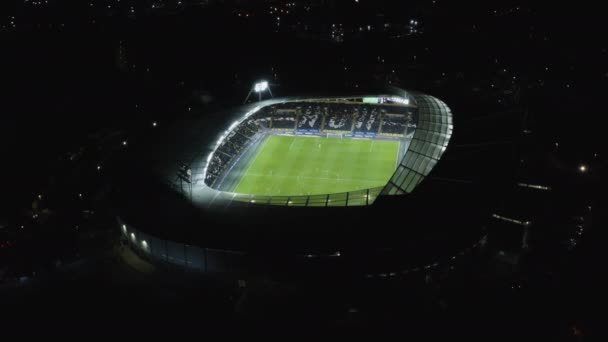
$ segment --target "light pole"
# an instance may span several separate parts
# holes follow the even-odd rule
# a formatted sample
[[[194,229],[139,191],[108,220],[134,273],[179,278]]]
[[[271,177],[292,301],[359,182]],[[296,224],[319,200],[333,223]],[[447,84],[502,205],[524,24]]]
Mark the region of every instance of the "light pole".
[[[258,94],[258,101],[262,101],[262,93],[266,91],[268,91],[271,97],[273,96],[268,82],[266,81],[261,81],[256,83],[255,83],[248,94],[244,102],[246,104],[249,99],[249,98],[253,92],[254,92]]]

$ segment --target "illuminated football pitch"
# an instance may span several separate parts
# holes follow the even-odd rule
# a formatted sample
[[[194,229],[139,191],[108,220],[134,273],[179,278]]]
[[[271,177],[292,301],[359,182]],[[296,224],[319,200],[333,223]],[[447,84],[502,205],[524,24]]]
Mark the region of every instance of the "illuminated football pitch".
[[[395,170],[399,151],[399,141],[358,139],[271,135],[265,141],[251,161],[233,191],[237,193],[274,196],[294,196],[339,193],[385,186]]]

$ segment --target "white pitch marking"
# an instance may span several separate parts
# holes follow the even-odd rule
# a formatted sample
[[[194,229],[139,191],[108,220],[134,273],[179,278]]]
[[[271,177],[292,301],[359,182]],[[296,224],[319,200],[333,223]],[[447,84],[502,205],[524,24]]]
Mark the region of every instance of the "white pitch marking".
[[[258,147],[258,152],[257,150],[256,155],[253,160],[254,161],[251,161],[247,168],[241,177],[241,178],[239,181],[239,182],[234,189],[235,190],[239,187],[245,177],[248,173],[252,166],[255,162],[263,149],[266,147],[266,143],[267,143],[269,139],[265,141],[264,141],[262,145]]]
[[[294,137],[291,142],[288,149],[291,150],[294,143],[296,139],[294,138],[296,137]]]

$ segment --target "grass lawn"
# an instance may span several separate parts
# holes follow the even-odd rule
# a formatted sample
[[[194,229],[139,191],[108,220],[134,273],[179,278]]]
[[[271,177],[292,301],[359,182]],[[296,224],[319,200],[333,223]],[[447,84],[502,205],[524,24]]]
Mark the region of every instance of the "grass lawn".
[[[336,193],[366,189],[385,185],[393,174],[396,167],[399,147],[399,141],[373,140],[362,140],[316,137],[286,136],[269,136],[257,153],[234,190],[238,193],[270,196],[283,195],[291,196]]]

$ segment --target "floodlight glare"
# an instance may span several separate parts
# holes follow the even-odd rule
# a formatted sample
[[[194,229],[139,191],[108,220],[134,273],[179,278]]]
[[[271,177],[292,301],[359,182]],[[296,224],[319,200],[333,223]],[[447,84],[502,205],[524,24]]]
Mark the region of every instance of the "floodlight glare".
[[[258,100],[261,101],[262,99],[262,93],[266,91],[270,94],[272,98],[272,94],[269,83],[266,81],[261,81],[259,82],[254,84],[254,85],[251,89],[244,102],[244,103],[248,103],[247,102],[252,93],[254,93],[254,92],[258,94]]]
[[[263,82],[256,83],[254,87],[255,92],[262,92],[268,89],[268,82],[266,81],[261,81]]]

